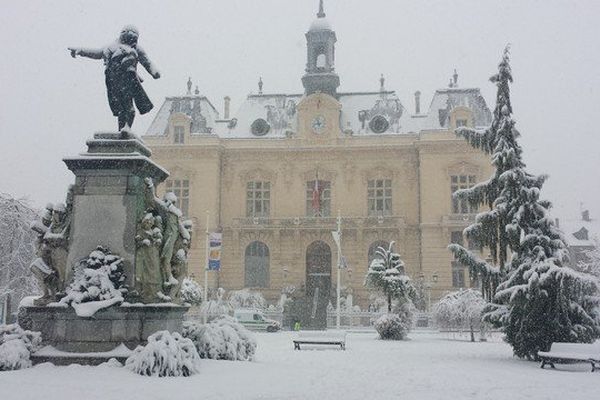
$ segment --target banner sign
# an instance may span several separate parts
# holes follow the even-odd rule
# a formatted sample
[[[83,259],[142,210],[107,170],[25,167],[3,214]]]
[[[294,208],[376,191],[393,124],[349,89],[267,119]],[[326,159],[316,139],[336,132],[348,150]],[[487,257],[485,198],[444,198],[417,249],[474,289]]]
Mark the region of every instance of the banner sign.
[[[216,271],[220,270],[221,263],[222,241],[222,233],[209,233],[209,251],[208,270]]]

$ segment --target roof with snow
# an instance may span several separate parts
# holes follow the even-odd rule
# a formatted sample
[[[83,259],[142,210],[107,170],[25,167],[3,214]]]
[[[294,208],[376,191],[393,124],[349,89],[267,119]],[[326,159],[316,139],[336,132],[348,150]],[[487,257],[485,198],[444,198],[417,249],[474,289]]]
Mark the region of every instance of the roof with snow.
[[[489,126],[492,120],[492,114],[478,88],[465,88],[451,87],[437,90],[434,95],[428,111],[426,121],[424,124],[424,129],[448,129],[450,113],[456,107],[466,107],[471,110],[473,117],[473,126],[476,128],[481,128]]]
[[[167,135],[167,130],[170,118],[173,114],[180,113],[187,115],[191,120],[191,133],[203,134],[212,133],[216,125],[215,121],[219,119],[219,113],[212,104],[205,96],[195,95],[184,95],[186,96],[167,97],[155,117],[145,135],[156,136]]]
[[[564,232],[568,245],[572,247],[577,246],[585,247],[594,246],[596,241],[600,240],[600,219],[590,217],[590,214],[588,210],[582,212],[579,218],[565,219],[561,219],[559,222],[560,229]]]
[[[415,115],[408,112],[399,99],[395,91],[352,92],[338,94],[338,99],[341,104],[341,113],[340,124],[342,131],[358,136],[394,135],[419,132],[423,130],[449,129],[449,116],[454,107],[463,106],[468,108],[472,111],[474,127],[487,127],[491,122],[492,116],[479,90],[470,88],[449,88],[436,90],[427,113]],[[283,138],[297,130],[297,106],[304,94],[252,94],[247,97],[238,110],[230,119],[224,120],[220,119],[219,113],[205,96],[189,96],[167,97],[145,135],[166,135],[170,116],[176,113],[182,113],[191,118],[191,134],[215,134],[223,138]],[[268,129],[258,130],[252,126],[261,120],[266,122]]]

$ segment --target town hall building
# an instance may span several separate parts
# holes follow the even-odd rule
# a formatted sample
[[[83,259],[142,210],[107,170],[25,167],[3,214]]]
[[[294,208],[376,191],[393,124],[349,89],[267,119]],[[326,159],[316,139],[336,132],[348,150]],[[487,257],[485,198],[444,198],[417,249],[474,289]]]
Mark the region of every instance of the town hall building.
[[[206,211],[209,215],[209,232],[222,232],[221,270],[209,272],[209,287],[230,290],[249,288],[261,291],[268,300],[275,301],[284,288],[294,287],[298,294],[325,307],[330,300],[334,303],[337,251],[331,232],[336,230],[339,211],[342,236],[341,245],[345,268],[341,273],[342,288],[353,293],[354,303],[366,309],[372,289],[364,287],[365,274],[378,246],[386,246],[393,241],[405,264],[405,271],[411,278],[427,282],[432,300],[448,291],[474,286],[465,267],[455,262],[447,247],[450,242],[463,242],[462,230],[474,221],[476,211],[463,201],[453,200],[452,193],[487,178],[492,172],[489,157],[474,149],[452,132],[459,126],[482,128],[491,124],[492,115],[478,88],[460,88],[456,72],[449,86],[436,91],[428,108],[421,108],[419,91],[414,94],[415,104],[409,109],[401,103],[395,91],[387,90],[382,76],[378,91],[338,92],[341,78],[335,71],[336,34],[325,15],[321,1],[319,12],[306,33],[307,59],[305,75],[298,77],[300,92],[288,94],[263,94],[261,82],[257,94],[249,95],[235,114],[230,112],[230,99],[225,96],[222,114],[209,99],[191,90],[191,81],[186,95],[166,98],[143,139],[153,152],[153,159],[172,173],[159,190],[175,192],[184,214],[195,223],[189,267],[196,280],[202,281],[205,267]]]

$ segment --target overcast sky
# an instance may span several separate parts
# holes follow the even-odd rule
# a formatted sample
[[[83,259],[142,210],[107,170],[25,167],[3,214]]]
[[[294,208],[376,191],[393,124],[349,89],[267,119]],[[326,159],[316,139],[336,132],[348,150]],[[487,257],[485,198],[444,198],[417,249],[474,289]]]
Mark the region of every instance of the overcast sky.
[[[0,192],[30,198],[36,206],[63,200],[67,185],[74,180],[60,158],[84,151],[86,141],[95,131],[112,130],[117,126],[106,102],[102,61],[70,58],[67,46],[101,47],[113,41],[124,24],[135,24],[140,31],[140,42],[163,75],[155,81],[143,71],[144,85],[156,107],[150,114],[135,117],[134,132],[144,134],[165,96],[184,94],[188,76],[220,111],[225,94],[231,96],[233,114],[246,95],[257,90],[258,77],[262,75],[265,92],[302,92],[301,78],[305,64],[305,34],[317,10],[318,0],[76,1],[0,1],[0,35],[2,54],[0,61]],[[413,92],[420,89],[424,106],[428,106],[435,89],[445,87],[455,67],[459,72],[459,86],[480,87],[489,105],[493,109],[495,88],[487,79],[495,70],[505,43],[512,43],[512,64],[515,81],[512,90],[513,107],[527,162],[533,172],[550,174],[544,196],[554,202],[563,215],[579,213],[580,203],[592,210],[592,216],[600,217],[600,133],[598,129],[600,108],[600,1],[525,1],[454,0],[450,1],[358,0],[325,0],[325,10],[337,34],[336,68],[341,80],[340,91],[378,90],[380,73],[386,75],[386,88],[396,90],[406,109],[414,110]]]

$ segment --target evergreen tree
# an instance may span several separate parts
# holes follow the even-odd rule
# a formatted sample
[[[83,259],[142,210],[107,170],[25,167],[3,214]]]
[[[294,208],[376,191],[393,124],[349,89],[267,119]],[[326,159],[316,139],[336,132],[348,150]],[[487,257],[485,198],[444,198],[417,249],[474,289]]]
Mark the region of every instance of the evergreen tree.
[[[512,110],[509,85],[512,81],[512,74],[509,62],[509,46],[504,51],[497,73],[489,79],[497,86],[496,104],[491,125],[482,132],[466,127],[459,128],[454,132],[468,141],[471,146],[491,156],[495,172],[488,180],[477,184],[471,188],[458,191],[454,195],[459,199],[466,199],[475,209],[484,206],[489,209],[478,214],[474,223],[463,231],[470,242],[481,248],[486,247],[490,252],[491,262],[482,259],[476,254],[456,243],[449,246],[457,261],[469,267],[470,277],[480,279],[482,284],[482,294],[487,301],[491,301],[502,275],[506,273],[509,246],[519,240],[511,236],[504,228],[507,223],[506,209],[495,206],[502,189],[501,175],[513,168],[523,166],[521,159],[521,149],[516,142],[519,133],[514,129],[514,122],[510,117]]]
[[[537,359],[537,351],[548,351],[552,342],[591,342],[600,335],[600,301],[598,282],[593,276],[577,272],[563,264],[569,255],[562,235],[548,214],[550,203],[540,199],[540,191],[546,177],[529,175],[523,168],[516,168],[502,175],[504,190],[499,198],[498,207],[505,207],[511,220],[505,230],[520,239],[518,245],[511,248],[513,254],[510,271],[496,292],[494,309],[485,316],[490,321],[502,326],[506,341],[512,345],[515,355],[522,358]]]
[[[512,81],[508,48],[506,48],[498,72],[490,79],[498,86],[497,99],[492,125],[484,133],[462,128],[455,133],[466,138],[472,146],[491,154],[496,171],[489,180],[457,194],[458,198],[465,198],[475,206],[486,204],[490,210],[478,215],[476,223],[465,230],[466,236],[478,245],[490,248],[493,266],[462,247],[455,245],[450,247],[457,259],[469,266],[470,272],[480,274],[484,279],[484,294],[495,302],[485,315],[485,319],[501,327],[516,356],[536,359],[538,350],[548,350],[552,342],[590,342],[600,334],[599,298],[597,281],[562,265],[567,255],[564,239],[547,213],[551,203],[540,199],[540,192],[546,177],[529,174],[522,159],[522,150],[517,141],[519,135],[512,117],[509,85]]]
[[[392,301],[396,299],[408,301],[414,294],[414,289],[408,276],[404,274],[404,264],[399,255],[393,251],[394,242],[391,242],[388,248],[379,247],[375,253],[380,257],[373,259],[369,267],[365,280],[366,285],[377,288],[383,292],[386,297],[388,313],[392,313]]]

